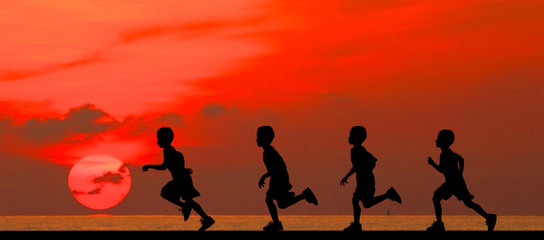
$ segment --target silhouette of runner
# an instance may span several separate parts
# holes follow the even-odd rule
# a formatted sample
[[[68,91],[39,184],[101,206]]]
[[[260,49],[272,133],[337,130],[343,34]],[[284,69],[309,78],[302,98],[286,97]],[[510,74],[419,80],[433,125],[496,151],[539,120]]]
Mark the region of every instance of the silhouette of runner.
[[[347,182],[348,178],[354,173],[356,174],[356,181],[357,185],[352,200],[354,220],[344,231],[361,231],[362,229],[360,222],[361,209],[359,205],[360,200],[365,208],[369,208],[387,199],[402,203],[402,201],[398,193],[392,187],[386,191],[386,193],[378,196],[374,196],[375,192],[375,179],[372,171],[376,164],[377,159],[362,146],[367,136],[367,133],[365,128],[361,126],[353,126],[350,131],[348,141],[353,146],[351,150],[351,157],[352,167],[340,183],[343,187]]]
[[[441,148],[440,161],[438,165],[433,161],[431,157],[428,158],[428,163],[445,176],[445,182],[439,188],[435,190],[432,200],[434,205],[436,220],[426,231],[446,231],[442,219],[442,210],[440,200],[448,200],[453,194],[468,207],[472,209],[485,218],[489,231],[493,231],[496,223],[497,216],[494,214],[489,214],[484,211],[481,206],[471,200],[475,197],[469,192],[464,179],[462,175],[464,167],[464,159],[459,155],[451,150],[450,147],[454,141],[454,133],[450,130],[444,129],[439,132],[436,142],[436,147]]]
[[[160,165],[146,165],[141,168],[145,173],[148,169],[165,170],[170,170],[173,179],[162,188],[161,195],[163,198],[180,207],[186,222],[189,217],[192,208],[201,216],[201,225],[199,231],[204,231],[215,223],[213,219],[205,213],[199,204],[192,199],[201,195],[194,187],[191,176],[192,172],[192,169],[186,169],[183,154],[179,152],[173,147],[171,145],[174,135],[172,130],[168,127],[162,127],[157,132],[157,143],[159,147],[163,148],[164,162]],[[181,197],[185,202],[180,201]]]
[[[257,145],[263,148],[263,160],[267,171],[260,179],[258,184],[260,189],[264,186],[266,178],[270,177],[269,188],[266,194],[265,201],[270,213],[272,221],[262,229],[266,231],[274,231],[283,230],[282,224],[279,220],[277,209],[274,200],[276,201],[279,208],[284,209],[304,199],[308,202],[318,206],[318,201],[310,188],[306,188],[300,195],[295,196],[295,192],[290,192],[292,186],[290,183],[286,165],[283,159],[271,144],[271,143],[274,138],[274,132],[271,126],[260,126],[257,131]]]

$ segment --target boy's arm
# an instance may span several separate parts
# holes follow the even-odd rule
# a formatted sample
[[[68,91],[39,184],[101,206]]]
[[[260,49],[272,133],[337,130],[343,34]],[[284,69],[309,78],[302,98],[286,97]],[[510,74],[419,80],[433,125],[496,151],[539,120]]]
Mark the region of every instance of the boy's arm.
[[[429,165],[430,165],[435,168],[438,172],[442,172],[437,164],[433,161],[431,157],[429,157],[428,160]]]
[[[259,188],[262,188],[263,187],[265,183],[265,179],[268,177],[270,177],[270,173],[269,172],[265,172],[267,173],[263,174],[259,181],[258,186],[259,184]]]
[[[355,167],[352,167],[348,173],[347,173],[345,177],[341,179],[341,183],[340,183],[342,186],[346,184],[347,183],[347,179],[354,173],[355,173],[356,170]]]
[[[166,164],[165,166],[163,161],[163,164],[159,165],[146,165],[142,167],[143,172],[149,171],[147,170],[150,169],[154,169],[159,170],[163,171],[161,170],[165,170],[167,169]]]

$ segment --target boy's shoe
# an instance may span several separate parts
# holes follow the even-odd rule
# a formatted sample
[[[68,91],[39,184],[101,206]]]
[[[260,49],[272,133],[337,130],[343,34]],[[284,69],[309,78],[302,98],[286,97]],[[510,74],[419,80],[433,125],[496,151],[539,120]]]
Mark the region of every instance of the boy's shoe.
[[[349,226],[344,229],[343,231],[347,231],[358,232],[362,231],[362,227],[360,223],[351,222]]]
[[[190,215],[191,211],[192,208],[188,207],[183,207],[185,208],[179,208],[179,211],[182,212],[184,219],[184,221],[187,221]]]
[[[427,228],[426,231],[439,232],[445,231],[445,228],[443,222],[434,222],[433,225]]]
[[[486,223],[488,227],[488,231],[493,231],[496,223],[497,218],[496,214],[489,214],[486,218]]]
[[[305,197],[305,200],[317,206],[318,204],[317,198],[316,198],[314,194],[311,190],[310,188],[306,188],[302,193]]]
[[[204,218],[203,217],[200,221],[202,225],[199,229],[199,231],[203,231],[207,229],[212,226],[215,222],[214,219],[208,216],[209,217]]]
[[[272,222],[271,220],[267,226],[263,227],[263,230],[266,231],[279,231],[283,230],[283,228],[282,223],[278,221],[279,222]]]
[[[392,186],[389,190],[387,190],[386,194],[388,195],[390,199],[399,203],[399,204],[402,203],[401,197],[400,196]]]

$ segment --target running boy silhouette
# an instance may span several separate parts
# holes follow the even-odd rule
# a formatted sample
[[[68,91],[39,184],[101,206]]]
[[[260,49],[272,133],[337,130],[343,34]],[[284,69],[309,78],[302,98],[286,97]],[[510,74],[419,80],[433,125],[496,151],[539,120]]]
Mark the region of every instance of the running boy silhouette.
[[[202,217],[201,222],[202,225],[199,231],[204,231],[216,222],[204,212],[200,205],[192,199],[201,195],[194,187],[190,174],[192,174],[192,169],[186,169],[185,167],[183,154],[179,152],[173,147],[171,145],[174,135],[172,129],[168,127],[162,127],[157,132],[157,145],[163,149],[164,162],[160,165],[146,165],[141,168],[145,173],[148,169],[165,170],[169,170],[173,179],[162,188],[161,195],[163,198],[180,207],[186,222],[189,217],[191,209],[193,209]],[[185,202],[180,201],[181,197]]]
[[[306,188],[300,195],[295,196],[295,193],[290,191],[292,187],[290,183],[286,165],[283,159],[271,144],[274,137],[274,132],[271,126],[260,126],[257,131],[257,145],[263,148],[263,160],[267,171],[260,179],[258,184],[260,189],[264,186],[266,178],[270,177],[269,188],[266,194],[265,201],[270,213],[272,221],[262,229],[266,231],[274,231],[283,230],[282,224],[279,220],[277,209],[274,200],[276,201],[279,208],[284,209],[304,199],[308,202],[318,206],[318,201],[310,188]]]
[[[352,167],[344,178],[341,179],[341,185],[344,186],[347,182],[348,178],[354,173],[356,174],[356,181],[357,185],[352,200],[354,220],[344,231],[361,231],[362,229],[360,222],[361,209],[359,205],[360,200],[365,208],[369,208],[387,199],[402,203],[402,201],[398,193],[392,187],[386,191],[386,193],[375,197],[375,179],[372,171],[376,165],[377,159],[362,146],[367,136],[367,133],[365,128],[361,126],[355,126],[351,128],[348,140],[349,144],[353,145],[351,152],[351,157]]]
[[[431,157],[428,158],[428,163],[445,176],[445,182],[439,188],[435,190],[432,200],[434,205],[436,220],[431,227],[427,228],[427,231],[444,231],[445,229],[442,220],[442,210],[440,202],[442,200],[448,200],[453,194],[468,207],[472,209],[485,218],[489,231],[493,230],[495,226],[497,217],[495,214],[489,214],[484,211],[481,206],[471,200],[475,197],[469,192],[463,177],[464,159],[458,154],[453,152],[450,148],[454,141],[454,133],[450,130],[444,129],[439,132],[436,142],[436,147],[441,148],[440,161],[438,165],[433,161]]]

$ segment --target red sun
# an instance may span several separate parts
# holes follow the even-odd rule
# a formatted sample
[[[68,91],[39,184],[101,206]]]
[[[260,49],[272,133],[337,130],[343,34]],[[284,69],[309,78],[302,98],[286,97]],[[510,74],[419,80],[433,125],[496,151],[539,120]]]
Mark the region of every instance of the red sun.
[[[104,210],[116,206],[125,198],[129,191],[131,186],[131,177],[128,168],[118,159],[110,155],[102,154],[94,154],[86,157],[77,162],[72,168],[68,176],[68,186],[75,199],[84,206],[97,210]]]

